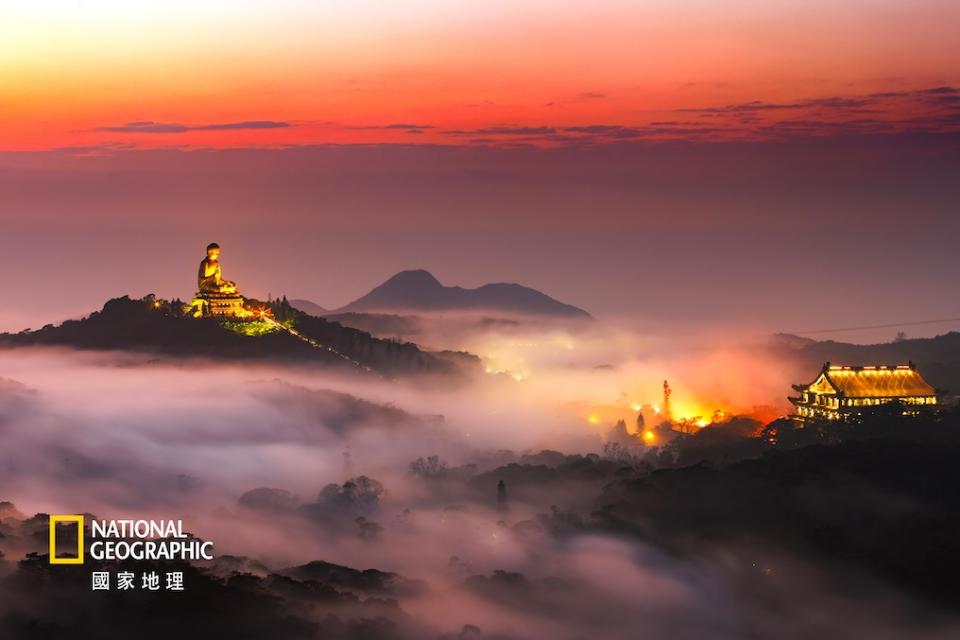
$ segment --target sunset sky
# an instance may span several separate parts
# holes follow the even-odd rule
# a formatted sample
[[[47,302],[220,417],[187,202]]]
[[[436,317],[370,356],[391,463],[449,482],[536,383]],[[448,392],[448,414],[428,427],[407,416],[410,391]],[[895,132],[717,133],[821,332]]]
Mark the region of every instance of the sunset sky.
[[[960,3],[949,0],[681,0],[580,2],[569,0],[354,2],[127,2],[38,0],[0,3],[0,292],[9,307],[0,313],[0,329],[17,329],[82,313],[121,293],[190,296],[195,265],[210,240],[223,244],[225,269],[250,295],[285,294],[340,306],[402,268],[427,267],[447,283],[472,286],[489,281],[519,281],[602,315],[684,323],[700,318],[763,329],[796,330],[960,316],[955,294],[960,169]]]

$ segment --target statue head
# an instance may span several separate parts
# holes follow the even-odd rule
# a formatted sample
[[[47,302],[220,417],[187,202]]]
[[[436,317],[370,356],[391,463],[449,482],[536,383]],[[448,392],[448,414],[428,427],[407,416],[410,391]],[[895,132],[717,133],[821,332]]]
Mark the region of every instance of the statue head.
[[[206,247],[207,257],[211,260],[217,260],[219,257],[221,251],[220,246],[216,243],[211,243]]]

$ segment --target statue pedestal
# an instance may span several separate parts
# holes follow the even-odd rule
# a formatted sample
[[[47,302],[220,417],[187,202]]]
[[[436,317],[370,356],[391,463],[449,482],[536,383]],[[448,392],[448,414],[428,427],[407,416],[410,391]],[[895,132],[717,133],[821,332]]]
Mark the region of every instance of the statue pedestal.
[[[244,317],[250,314],[244,307],[244,298],[237,293],[198,292],[195,297],[192,306],[200,306],[196,316],[233,317]]]

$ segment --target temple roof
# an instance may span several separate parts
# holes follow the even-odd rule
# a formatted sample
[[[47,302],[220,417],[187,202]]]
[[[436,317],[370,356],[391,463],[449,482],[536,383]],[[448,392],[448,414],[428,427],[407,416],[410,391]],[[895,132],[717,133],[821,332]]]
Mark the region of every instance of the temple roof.
[[[816,380],[807,387],[809,391],[824,394],[842,394],[846,397],[859,398],[878,398],[924,396],[936,395],[936,391],[912,365],[884,366],[840,366],[826,364]]]

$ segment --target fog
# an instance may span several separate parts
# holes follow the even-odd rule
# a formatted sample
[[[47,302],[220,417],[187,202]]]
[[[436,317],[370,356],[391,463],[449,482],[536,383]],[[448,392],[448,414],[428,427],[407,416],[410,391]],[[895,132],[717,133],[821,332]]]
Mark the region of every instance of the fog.
[[[590,421],[584,413],[606,405],[629,412],[631,404],[658,403],[664,377],[671,380],[677,414],[718,409],[736,413],[760,405],[778,407],[795,371],[764,357],[759,349],[724,347],[704,335],[683,342],[616,329],[489,332],[475,336],[468,346],[483,354],[486,373],[465,388],[342,376],[312,368],[169,360],[143,355],[40,349],[5,350],[0,365],[0,495],[25,513],[91,513],[100,518],[175,518],[197,535],[215,541],[215,554],[242,556],[273,571],[321,560],[351,567],[394,572],[418,586],[393,592],[416,637],[564,638],[849,637],[851,628],[874,637],[947,637],[959,629],[951,619],[917,629],[910,614],[923,608],[889,588],[863,578],[856,590],[843,591],[826,578],[830,568],[807,563],[763,541],[706,549],[698,557],[682,558],[613,532],[564,530],[564,522],[587,518],[605,480],[573,479],[528,486],[507,485],[509,503],[499,504],[488,472],[527,453],[550,449],[570,454],[600,453],[610,421]],[[444,474],[411,473],[411,462],[436,454]],[[5,546],[8,561],[20,553],[44,550],[34,541]]]

